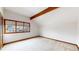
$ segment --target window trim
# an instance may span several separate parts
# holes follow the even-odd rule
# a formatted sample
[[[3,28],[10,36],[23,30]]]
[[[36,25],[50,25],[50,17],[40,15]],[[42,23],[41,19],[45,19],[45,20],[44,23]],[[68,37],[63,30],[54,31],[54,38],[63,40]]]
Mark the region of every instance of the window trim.
[[[30,24],[29,22],[17,21],[16,20],[4,19],[4,34],[8,34],[19,33],[25,33],[30,32]],[[15,26],[14,24],[15,28],[14,30],[16,31],[13,32],[6,32],[6,21],[11,21],[15,22]],[[23,23],[23,32],[17,32],[17,23]],[[29,24],[29,31],[24,31],[24,23],[25,23]]]

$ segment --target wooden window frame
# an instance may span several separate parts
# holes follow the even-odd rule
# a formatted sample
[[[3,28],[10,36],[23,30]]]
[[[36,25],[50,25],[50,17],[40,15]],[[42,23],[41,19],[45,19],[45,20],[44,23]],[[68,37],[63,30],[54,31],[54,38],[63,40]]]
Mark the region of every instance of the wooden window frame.
[[[26,32],[30,32],[30,23],[25,22],[23,23],[23,27],[24,29],[24,25],[25,23],[29,24],[29,31],[23,31]]]
[[[0,18],[2,19],[0,19],[1,23],[2,29],[0,34],[2,37],[0,41],[0,50],[3,46],[3,19],[2,14]]]
[[[20,21],[16,21],[16,29],[15,29],[17,33],[24,33],[22,32],[17,32],[17,26],[21,26],[17,24],[20,23],[24,23]],[[23,27],[24,27],[24,26],[23,25]]]
[[[4,34],[8,34],[19,33],[25,33],[30,32],[30,24],[29,22],[17,21],[16,20],[4,19]],[[14,27],[15,25],[15,31],[13,32],[7,32],[6,29],[6,21],[11,21],[15,22],[15,23]],[[23,32],[17,32],[17,25],[18,27],[17,23],[23,23]],[[29,31],[24,31],[24,23],[25,23],[29,24]]]
[[[4,19],[4,34],[8,34],[15,33],[15,31],[13,32],[7,32],[6,29],[7,31],[6,26],[6,21],[11,21],[16,22],[14,20]],[[14,26],[16,27],[16,23]]]

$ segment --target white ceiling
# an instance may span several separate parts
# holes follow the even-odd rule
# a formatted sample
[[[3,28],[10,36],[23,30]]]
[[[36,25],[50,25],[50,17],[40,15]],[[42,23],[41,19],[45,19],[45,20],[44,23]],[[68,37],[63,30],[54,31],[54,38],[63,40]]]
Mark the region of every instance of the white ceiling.
[[[30,17],[38,13],[47,8],[48,7],[5,7],[6,10],[8,10],[21,14],[25,16]]]

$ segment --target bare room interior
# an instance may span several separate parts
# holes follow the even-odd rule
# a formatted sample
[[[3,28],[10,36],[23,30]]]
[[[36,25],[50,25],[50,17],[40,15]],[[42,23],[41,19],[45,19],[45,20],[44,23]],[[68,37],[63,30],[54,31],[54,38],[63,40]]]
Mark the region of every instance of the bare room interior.
[[[79,51],[79,7],[0,7],[0,50],[3,51],[11,51],[9,50],[14,51],[12,50],[19,51]]]

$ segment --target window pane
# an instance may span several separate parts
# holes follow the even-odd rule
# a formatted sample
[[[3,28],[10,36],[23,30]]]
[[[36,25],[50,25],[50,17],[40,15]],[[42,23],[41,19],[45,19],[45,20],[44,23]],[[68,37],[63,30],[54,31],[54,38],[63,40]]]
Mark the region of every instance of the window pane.
[[[6,32],[15,32],[15,22],[13,21],[5,21],[6,25]]]
[[[24,23],[24,32],[29,32],[30,28],[30,24],[28,23]]]
[[[21,22],[17,22],[17,32],[23,32],[23,23]]]

